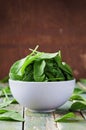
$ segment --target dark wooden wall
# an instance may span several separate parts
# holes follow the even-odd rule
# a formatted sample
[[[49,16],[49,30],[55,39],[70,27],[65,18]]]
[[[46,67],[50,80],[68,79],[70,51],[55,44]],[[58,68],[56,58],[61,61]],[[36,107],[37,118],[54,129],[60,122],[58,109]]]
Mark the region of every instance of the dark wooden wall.
[[[51,0],[0,0],[0,78],[2,78],[8,74],[9,73],[9,69],[13,62],[25,56],[29,53],[29,48],[34,48],[38,43],[40,46],[39,50],[42,51],[50,52],[54,52],[60,49],[62,52],[64,62],[65,61],[73,68],[74,74],[76,78],[85,78],[86,76],[86,0]]]

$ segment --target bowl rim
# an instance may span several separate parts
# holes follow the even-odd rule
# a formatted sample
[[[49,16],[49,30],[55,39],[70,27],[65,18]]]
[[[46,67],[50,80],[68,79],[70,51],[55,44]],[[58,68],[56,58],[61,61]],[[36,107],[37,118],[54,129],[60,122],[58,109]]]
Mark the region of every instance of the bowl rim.
[[[59,83],[63,83],[67,82],[65,83],[75,82],[77,80],[75,78],[71,80],[59,81],[57,81],[47,82],[48,81],[44,82],[35,82],[31,81],[33,82],[29,81],[31,82],[28,81],[16,80],[9,79],[9,83],[10,81],[14,82],[21,83],[27,83],[25,84],[29,83],[33,83],[31,84],[35,83],[40,84],[40,83],[44,84],[47,83],[46,84]]]

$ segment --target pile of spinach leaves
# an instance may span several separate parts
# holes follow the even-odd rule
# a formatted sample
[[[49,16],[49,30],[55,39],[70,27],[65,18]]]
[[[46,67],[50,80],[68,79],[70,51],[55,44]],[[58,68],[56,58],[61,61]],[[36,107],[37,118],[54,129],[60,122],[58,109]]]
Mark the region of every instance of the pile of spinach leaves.
[[[10,70],[9,75],[10,79],[15,80],[29,81],[32,82],[30,81],[38,82],[42,82],[59,81],[71,80],[75,77],[73,77],[73,73],[71,68],[67,63],[63,62],[62,63],[61,51],[59,51],[55,53],[49,53],[41,52],[37,51],[38,46],[36,46],[36,48],[34,50],[30,49],[32,51],[31,54],[27,55],[26,57],[15,62],[12,66]]]

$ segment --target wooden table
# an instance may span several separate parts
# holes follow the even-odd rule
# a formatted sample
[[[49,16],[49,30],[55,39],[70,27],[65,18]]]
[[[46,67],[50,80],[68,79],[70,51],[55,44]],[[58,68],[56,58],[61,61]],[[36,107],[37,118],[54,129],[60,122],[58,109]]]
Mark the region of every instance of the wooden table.
[[[69,101],[65,103],[62,107],[58,108],[55,112],[47,113],[34,113],[29,111],[29,109],[25,108],[24,108],[18,104],[11,104],[11,105],[7,107],[7,109],[14,110],[18,111],[23,116],[25,121],[24,122],[10,121],[0,121],[0,130],[86,130],[86,110],[79,112],[75,112],[76,115],[78,119],[77,121],[65,122],[61,122],[55,123],[54,119],[55,120],[58,116],[58,118],[67,113],[68,113],[68,109],[70,108],[71,102]],[[84,97],[86,97],[86,94],[83,94]]]
[[[9,121],[0,121],[0,130],[86,130],[86,111],[78,112],[75,113],[79,120],[78,121],[66,122],[65,123],[61,122],[55,123],[54,120],[56,117],[60,117],[64,114],[68,112],[68,109],[70,105],[70,104],[69,100],[68,102],[64,104],[61,108],[57,109],[55,112],[49,113],[34,113],[29,111],[29,109],[24,108],[18,104],[11,104],[8,108],[8,109],[15,110],[16,110],[21,113],[22,117],[23,116],[25,120],[25,122],[21,123],[23,122]]]

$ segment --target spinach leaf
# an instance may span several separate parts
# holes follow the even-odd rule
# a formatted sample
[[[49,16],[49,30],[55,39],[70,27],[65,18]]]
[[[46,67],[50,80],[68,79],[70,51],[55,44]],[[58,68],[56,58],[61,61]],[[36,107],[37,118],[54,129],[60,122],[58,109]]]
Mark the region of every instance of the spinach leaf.
[[[85,110],[86,108],[86,101],[77,101],[73,103],[70,108],[71,111],[81,110]]]
[[[50,60],[46,60],[45,74],[47,77],[49,82],[50,81],[56,81],[59,80],[57,81],[65,80],[65,78],[62,72],[55,61],[55,59],[48,59]]]
[[[75,90],[72,96],[70,97],[70,101],[72,101],[73,102],[70,108],[70,110],[74,111],[78,110],[82,110],[86,109],[86,99],[81,95],[82,94],[80,93],[85,91],[80,91],[83,89],[79,89],[78,93],[75,94]],[[76,89],[78,89],[77,87]]]
[[[15,62],[12,66],[10,70],[10,71],[9,75],[10,79],[16,80],[14,79],[18,80],[21,80],[22,78],[22,74],[21,76],[20,70],[22,66],[23,65],[26,58],[19,60]]]
[[[56,64],[57,62],[58,67],[59,66],[62,64],[62,60],[61,51],[59,49],[58,54],[59,55],[56,55],[55,59],[54,57]]]
[[[74,120],[76,119],[76,115],[72,112],[70,112],[66,114],[59,118],[57,118],[56,117],[55,122],[62,122]]]
[[[16,121],[24,121],[23,117],[20,115],[20,113],[13,111],[8,111],[2,114],[0,114],[0,120],[8,120],[6,121],[10,120],[13,121],[11,120]]]
[[[85,101],[85,100],[82,96],[75,94],[74,94],[70,97],[70,101],[77,101],[77,100],[81,101]]]
[[[45,53],[43,51],[39,57],[40,60],[49,59],[55,58],[58,54],[58,52],[54,53]]]
[[[46,63],[44,60],[38,60],[40,61],[35,61],[34,66],[34,79],[35,81],[39,81],[42,82],[43,81],[45,77],[44,70]]]
[[[28,65],[25,69],[25,72],[23,76],[22,81],[34,81],[33,72],[33,64]]]
[[[0,109],[0,114],[2,114],[9,111],[10,110],[4,109]]]
[[[63,61],[61,66],[58,66],[63,70],[71,75],[72,75],[72,71],[71,67],[66,63],[64,62]]]
[[[8,120],[15,121],[24,121],[24,120],[20,113],[17,112],[17,111],[5,109],[0,109],[0,120],[10,121]]]
[[[75,88],[73,93],[76,94],[81,94],[85,92],[80,88],[77,87]]]
[[[13,101],[14,100],[10,100],[0,103],[0,109],[6,107],[12,103]]]
[[[42,53],[38,53],[35,55],[31,56],[27,56],[25,61],[20,69],[18,73],[21,75],[23,75],[25,71],[25,68],[30,64],[34,62],[32,61],[35,61],[41,54]]]
[[[7,94],[6,89],[2,89],[3,92],[5,96],[5,98],[4,98],[2,103],[0,103],[0,109],[8,106],[15,101],[13,100],[15,99],[10,100]]]

